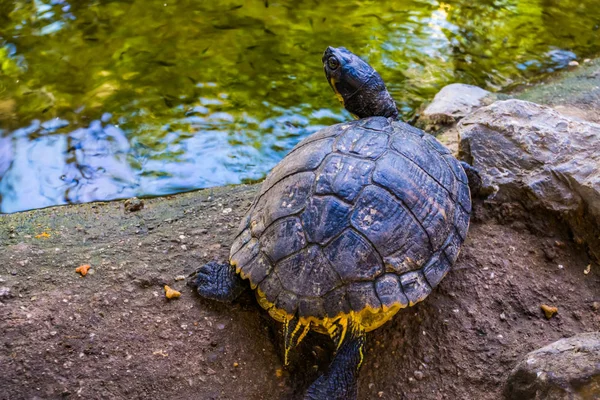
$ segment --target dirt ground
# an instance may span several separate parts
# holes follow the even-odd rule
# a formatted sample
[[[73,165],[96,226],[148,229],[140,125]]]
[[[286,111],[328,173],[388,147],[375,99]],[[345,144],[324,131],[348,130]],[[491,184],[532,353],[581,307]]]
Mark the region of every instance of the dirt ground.
[[[122,202],[102,203],[46,209],[0,216],[0,396],[1,400],[78,398],[87,399],[296,399],[328,363],[333,346],[319,334],[311,335],[300,347],[289,370],[282,370],[279,328],[259,308],[250,293],[230,307],[202,300],[181,279],[207,260],[226,260],[235,229],[258,189],[258,185],[218,188],[146,201],[144,210],[126,213]],[[392,321],[368,335],[366,359],[360,377],[359,399],[500,399],[505,379],[517,361],[527,353],[565,336],[600,330],[600,267],[589,259],[584,248],[573,242],[565,228],[548,216],[538,216],[525,212],[516,204],[479,203],[475,205],[471,228],[458,262],[440,286],[424,302],[400,312]],[[164,283],[182,292],[180,299],[166,300],[163,290]],[[548,321],[539,307],[542,303],[558,307],[558,314]],[[74,269],[83,263],[93,266],[87,276],[81,278]]]
[[[3,216],[0,229],[3,250],[0,259],[0,286],[10,289],[0,304],[0,399],[108,398],[255,399],[294,399],[318,373],[314,365],[325,367],[331,354],[331,345],[317,333],[301,347],[292,371],[282,371],[277,328],[248,295],[231,307],[202,300],[180,278],[211,259],[226,259],[233,232],[257,190],[257,186],[240,186],[211,190],[146,201],[146,207],[137,213],[126,213],[121,202],[64,207]],[[508,372],[523,354],[563,337],[600,329],[600,315],[594,302],[600,301],[600,268],[594,264],[587,275],[588,255],[551,223],[527,217],[517,206],[478,204],[467,242],[453,271],[425,302],[399,313],[393,321],[368,336],[368,350],[360,381],[360,399],[498,399]],[[559,307],[558,315],[547,321],[539,307],[543,303]],[[165,283],[182,292],[180,299],[166,300],[162,287]],[[74,268],[87,262],[93,267],[88,275],[81,278]]]

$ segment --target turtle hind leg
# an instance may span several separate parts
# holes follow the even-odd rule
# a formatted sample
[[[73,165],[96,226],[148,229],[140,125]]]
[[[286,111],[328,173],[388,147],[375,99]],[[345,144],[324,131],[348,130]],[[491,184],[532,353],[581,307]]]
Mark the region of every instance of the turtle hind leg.
[[[247,286],[241,277],[236,273],[235,268],[228,263],[220,264],[214,261],[206,264],[196,270],[190,277],[189,285],[196,288],[197,291],[202,297],[222,302],[232,302],[246,290]]]
[[[354,400],[357,398],[358,390],[357,378],[362,364],[364,352],[365,338],[366,337],[364,329],[359,325],[351,321],[344,321],[344,324],[334,331],[331,336],[334,340],[338,341],[338,348],[334,357],[326,373],[319,377],[309,388],[303,400]]]
[[[307,334],[310,328],[310,323],[303,325],[300,320],[297,316],[289,320],[286,318],[284,322],[284,365],[287,366],[289,365],[289,354],[292,349],[298,346]]]

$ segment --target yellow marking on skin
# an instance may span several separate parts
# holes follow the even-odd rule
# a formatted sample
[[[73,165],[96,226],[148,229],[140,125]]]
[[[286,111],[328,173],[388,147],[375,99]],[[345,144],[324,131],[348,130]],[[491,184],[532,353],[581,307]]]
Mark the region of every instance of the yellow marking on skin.
[[[364,344],[359,347],[359,353],[360,357],[359,362],[357,368],[357,370],[360,369],[360,368],[362,364],[364,359],[363,348]]]
[[[298,323],[295,328],[290,337],[290,342],[293,342],[293,339],[296,334],[296,332],[297,334],[302,325],[299,323]]]
[[[339,349],[344,340],[347,333],[348,323],[349,320],[347,319],[341,319],[340,322],[342,326],[342,333],[339,338],[338,341],[337,345],[336,350]]]
[[[307,324],[304,329],[302,333],[298,339],[296,345],[300,344],[303,339],[305,338],[308,333],[310,329],[311,324]]]
[[[344,99],[342,95],[339,92],[336,86],[336,82],[334,78],[332,76],[329,81],[332,88],[333,89],[336,96],[343,106],[345,106]]]
[[[284,364],[286,367],[289,363],[289,357],[288,357],[290,349],[290,345],[291,341],[289,338],[288,334],[290,322],[291,321],[286,319],[284,323],[284,338],[285,342],[284,353]]]

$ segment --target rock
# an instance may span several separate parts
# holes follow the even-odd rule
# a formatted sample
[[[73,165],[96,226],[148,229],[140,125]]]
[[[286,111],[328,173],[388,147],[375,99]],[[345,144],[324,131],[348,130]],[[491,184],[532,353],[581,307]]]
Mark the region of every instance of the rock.
[[[562,339],[530,353],[513,369],[508,378],[504,393],[506,400],[565,400],[594,399],[600,392],[600,332],[591,332],[577,335],[567,339]]]
[[[588,245],[592,254],[600,261],[600,125],[564,116],[550,108],[533,103],[519,100],[500,101],[478,110],[461,121],[458,127],[460,136],[459,157],[478,169],[488,189],[492,191],[491,199],[503,202],[519,202],[530,210],[545,214],[552,213],[568,223],[575,236]]]
[[[473,85],[461,84],[456,83],[446,86],[437,94],[421,115],[421,121],[427,125],[438,124],[451,124],[471,113],[479,108],[490,104],[495,100],[490,92]]]
[[[6,287],[0,287],[0,299],[7,299],[11,297],[11,292],[10,288]]]
[[[125,210],[129,212],[133,212],[138,211],[144,208],[144,201],[135,197],[125,200],[124,204]]]
[[[542,304],[540,307],[544,313],[544,314],[547,319],[551,319],[558,311],[558,308],[553,306],[550,306],[546,304]]]

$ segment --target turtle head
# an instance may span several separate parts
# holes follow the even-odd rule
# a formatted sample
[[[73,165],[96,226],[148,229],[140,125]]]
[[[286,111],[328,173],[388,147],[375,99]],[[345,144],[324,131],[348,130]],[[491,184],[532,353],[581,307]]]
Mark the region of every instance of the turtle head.
[[[324,53],[322,59],[327,80],[342,104],[350,113],[359,118],[364,118],[374,116],[380,116],[398,118],[398,111],[396,105],[379,74],[367,63],[344,47],[336,48],[328,47]]]

